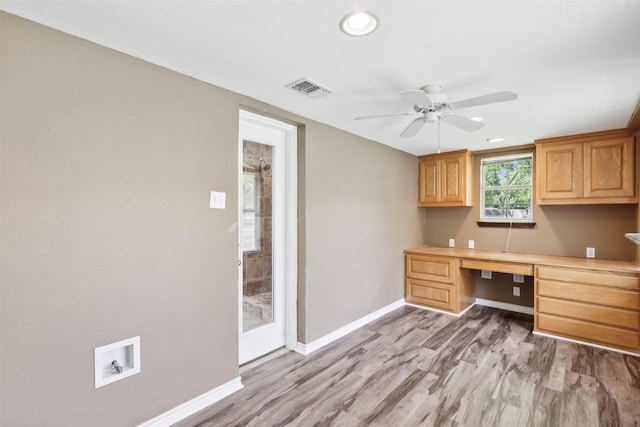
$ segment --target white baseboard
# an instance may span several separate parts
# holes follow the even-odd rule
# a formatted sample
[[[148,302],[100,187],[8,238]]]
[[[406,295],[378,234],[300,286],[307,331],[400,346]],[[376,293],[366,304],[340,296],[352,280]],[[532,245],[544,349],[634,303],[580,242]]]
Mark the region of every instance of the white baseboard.
[[[448,315],[455,317],[459,317],[463,315],[476,304],[475,302],[461,312],[459,313],[453,313],[433,308],[414,304],[410,303],[405,303],[405,305],[420,309],[432,311]]]
[[[296,345],[295,351],[304,355],[308,355],[365,325],[366,324],[379,318],[387,314],[392,311],[405,305],[404,298],[397,301],[373,312],[351,323],[312,342],[305,344],[298,342]]]
[[[541,332],[539,332],[534,330],[533,333],[535,335],[546,337],[568,342],[584,345],[604,350],[612,351],[624,354],[638,357],[640,354],[632,352],[596,344],[578,340],[571,339]]]
[[[241,382],[241,378],[238,377],[197,397],[177,406],[170,410],[158,416],[139,425],[138,427],[168,427],[194,414],[211,405],[237,391],[244,387]]]
[[[496,308],[515,312],[525,314],[534,315],[534,308],[530,307],[507,303],[484,299],[476,298],[476,304],[478,305]]]

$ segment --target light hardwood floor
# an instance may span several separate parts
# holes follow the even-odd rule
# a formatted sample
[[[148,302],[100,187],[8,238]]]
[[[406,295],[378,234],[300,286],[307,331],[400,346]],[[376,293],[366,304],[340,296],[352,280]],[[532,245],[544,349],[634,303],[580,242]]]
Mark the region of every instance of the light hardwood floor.
[[[293,352],[281,352],[262,364],[241,371],[243,389],[179,424],[183,426],[366,426],[629,426],[640,427],[640,358],[531,334],[533,317],[476,305],[460,318],[405,306],[306,357]]]

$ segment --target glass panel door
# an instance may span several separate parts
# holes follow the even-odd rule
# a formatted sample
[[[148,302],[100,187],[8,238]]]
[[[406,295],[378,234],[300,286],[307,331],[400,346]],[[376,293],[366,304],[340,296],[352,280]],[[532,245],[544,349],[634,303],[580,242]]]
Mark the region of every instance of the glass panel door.
[[[273,208],[272,203],[272,174],[273,150],[272,146],[249,141],[243,141],[242,206],[242,236],[241,240],[243,260],[242,283],[243,333],[273,322],[273,267],[272,256],[273,252],[272,219]]]
[[[291,167],[296,158],[290,152],[295,141],[295,127],[244,111],[240,111],[238,150],[239,157],[238,180],[238,253],[240,264],[238,268],[239,342],[239,363],[243,364],[286,345],[293,349],[295,345],[295,259],[291,256],[296,253],[289,236],[296,236],[294,231],[287,232],[288,228],[295,230],[296,222],[294,218],[296,181]],[[293,331],[287,338],[286,331]]]

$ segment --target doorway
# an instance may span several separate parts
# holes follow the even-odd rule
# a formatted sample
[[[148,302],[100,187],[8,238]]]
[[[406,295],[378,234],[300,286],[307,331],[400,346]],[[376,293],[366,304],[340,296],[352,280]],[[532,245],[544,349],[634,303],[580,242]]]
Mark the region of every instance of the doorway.
[[[296,128],[285,123],[241,110],[239,133],[239,249],[239,362],[243,364],[281,347],[295,348],[296,338],[296,265],[297,241],[295,144],[296,140]]]

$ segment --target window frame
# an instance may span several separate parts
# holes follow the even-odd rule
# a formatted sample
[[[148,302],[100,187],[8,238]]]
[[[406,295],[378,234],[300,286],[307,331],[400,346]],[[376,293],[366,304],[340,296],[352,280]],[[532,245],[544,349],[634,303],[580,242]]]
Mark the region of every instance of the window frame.
[[[497,226],[513,224],[531,224],[535,225],[533,216],[534,198],[534,161],[535,157],[533,151],[494,156],[488,156],[481,159],[480,164],[480,219],[478,223],[490,224],[493,223]],[[503,218],[489,217],[485,215],[486,208],[485,205],[485,200],[486,191],[496,190],[497,189],[506,190],[529,189],[530,196],[529,203],[529,218]],[[529,185],[485,186],[485,165],[488,163],[505,163],[520,159],[524,160],[530,159],[531,165]]]

